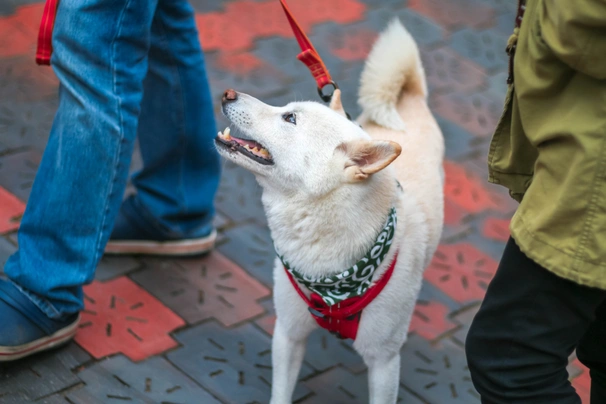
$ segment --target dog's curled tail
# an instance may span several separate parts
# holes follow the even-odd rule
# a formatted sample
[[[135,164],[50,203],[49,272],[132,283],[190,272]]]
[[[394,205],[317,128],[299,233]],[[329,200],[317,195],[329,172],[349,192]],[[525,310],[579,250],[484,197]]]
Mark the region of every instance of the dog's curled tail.
[[[373,121],[382,126],[397,130],[405,130],[405,125],[397,111],[396,106],[400,97],[408,94],[415,95],[427,96],[427,91],[424,71],[421,62],[418,48],[415,41],[399,20],[395,18],[377,40],[372,48],[361,76],[359,95],[359,104],[363,110],[362,116]]]

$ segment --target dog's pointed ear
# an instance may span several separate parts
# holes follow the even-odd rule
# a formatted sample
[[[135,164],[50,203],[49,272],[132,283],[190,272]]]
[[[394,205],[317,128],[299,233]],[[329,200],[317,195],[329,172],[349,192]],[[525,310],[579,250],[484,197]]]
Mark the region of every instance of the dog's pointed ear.
[[[337,149],[345,154],[348,160],[344,168],[347,181],[354,182],[365,180],[368,176],[378,172],[386,167],[396,159],[401,153],[401,146],[397,143],[391,141],[377,140],[356,140],[340,144]]]
[[[342,104],[341,97],[341,90],[339,89],[335,89],[331,98],[331,100],[329,106],[331,109],[346,117],[347,117],[346,113]]]

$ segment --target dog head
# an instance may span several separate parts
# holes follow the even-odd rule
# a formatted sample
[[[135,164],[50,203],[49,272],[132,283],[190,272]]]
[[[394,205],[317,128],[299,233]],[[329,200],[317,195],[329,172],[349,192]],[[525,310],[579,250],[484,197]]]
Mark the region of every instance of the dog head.
[[[368,134],[355,123],[347,119],[341,103],[339,90],[335,91],[330,107],[314,102],[294,102],[282,107],[272,107],[251,96],[228,89],[222,98],[222,111],[235,129],[244,134],[242,138],[236,137],[229,128],[217,135],[216,142],[218,151],[225,158],[253,172],[262,184],[269,184],[286,192],[303,192],[317,196],[328,193],[342,185],[367,181],[371,176],[387,167],[401,153],[401,148],[396,142],[372,140]]]

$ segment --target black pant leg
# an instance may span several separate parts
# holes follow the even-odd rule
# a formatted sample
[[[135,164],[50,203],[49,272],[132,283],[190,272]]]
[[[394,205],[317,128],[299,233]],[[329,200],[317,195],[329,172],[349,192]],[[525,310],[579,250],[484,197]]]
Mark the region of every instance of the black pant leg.
[[[606,301],[598,307],[596,314],[596,319],[590,325],[586,332],[581,339],[577,348],[577,356],[582,363],[590,369],[591,383],[591,404],[606,404]]]
[[[496,275],[489,285],[485,299],[471,326],[466,343],[467,358],[474,385],[480,394],[484,404],[580,404],[580,400],[569,382],[566,367],[568,358],[594,319],[596,309],[606,298],[606,291],[585,287],[556,276],[525,256],[511,238],[506,247]]]

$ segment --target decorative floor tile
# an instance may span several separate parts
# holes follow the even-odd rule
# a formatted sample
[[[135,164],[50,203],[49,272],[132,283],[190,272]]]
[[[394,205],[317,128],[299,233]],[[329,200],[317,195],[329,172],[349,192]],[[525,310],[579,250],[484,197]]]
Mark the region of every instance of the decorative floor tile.
[[[9,257],[11,255],[18,249],[8,238],[0,236],[0,274],[2,274],[4,265]]]
[[[508,58],[505,51],[507,40],[509,35],[492,30],[477,31],[470,28],[466,28],[453,34],[452,33],[450,46],[464,57],[468,58],[492,72],[497,71],[506,71],[508,68]]]
[[[0,186],[0,205],[2,208],[0,211],[0,234],[6,233],[15,230],[19,227],[20,221],[25,209],[25,204],[12,194]]]
[[[509,239],[510,235],[509,228],[510,220],[506,219],[500,219],[491,217],[486,219],[483,226],[482,232],[483,236],[489,239],[505,242]]]
[[[491,137],[501,115],[503,108],[503,99],[499,98],[492,98],[484,93],[476,93],[469,95],[458,93],[450,94],[439,94],[430,98],[430,104],[436,114],[445,119],[449,120],[467,130],[473,135],[483,137]]]
[[[373,45],[379,33],[364,27],[351,26],[337,35],[330,37],[329,45],[331,49],[331,53],[342,60],[351,61],[365,60]]]
[[[383,32],[387,27],[389,23],[394,17],[398,17],[407,30],[410,32],[421,49],[435,45],[443,41],[445,36],[444,29],[430,19],[418,13],[411,9],[404,7],[394,10],[385,7],[381,7],[371,11],[367,15],[365,22],[371,26],[378,32]]]
[[[57,97],[58,87],[58,81],[51,68],[45,67],[41,67],[35,64],[31,55],[7,59],[0,59],[0,99],[10,99],[16,102],[25,102],[44,99],[50,97]]]
[[[7,58],[25,55],[34,55],[38,32],[38,25],[41,20],[44,3],[36,3],[38,4],[26,5],[17,7],[14,14],[7,16],[0,17],[0,58]]]
[[[269,401],[271,386],[271,359],[270,338],[250,324],[226,330],[213,322],[207,322],[176,334],[175,338],[184,346],[167,354],[167,358],[176,366],[218,397],[225,402],[236,404],[253,403],[265,403]],[[311,392],[299,382],[292,401],[300,399],[306,396]],[[310,375],[311,369],[304,365],[299,378],[304,378]]]
[[[141,263],[135,259],[129,256],[113,256],[107,255],[102,257],[97,267],[95,274],[95,280],[100,281],[105,281],[124,275],[141,267]]]
[[[263,314],[265,309],[256,301],[270,295],[269,289],[247,274],[242,269],[219,253],[215,252],[201,258],[180,260],[169,266],[163,265],[154,265],[147,269],[134,274],[132,278],[182,317],[190,324],[213,318],[215,318],[225,326],[230,326]]]
[[[437,302],[430,302],[419,300],[415,308],[409,330],[409,333],[413,333],[427,340],[434,340],[448,331],[456,327],[456,325],[448,319],[448,315],[451,310],[446,306]]]
[[[463,244],[440,245],[424,275],[425,280],[433,284],[457,302],[465,302],[482,299],[485,293],[488,284],[496,271],[498,263],[489,256],[478,250],[471,244],[461,243]]]
[[[466,26],[477,28],[483,28],[490,27],[494,22],[494,9],[486,6],[477,1],[471,0],[452,0],[448,1],[434,0],[408,0],[408,7],[440,24],[450,30]]]
[[[131,362],[125,357],[120,355],[102,361],[76,374],[87,385],[67,395],[70,401],[75,404],[104,403],[113,403],[125,401],[139,403],[189,403],[220,404],[217,400],[164,359],[160,357],[150,358],[143,362],[135,364]]]
[[[572,381],[573,387],[575,388],[577,393],[581,398],[583,404],[590,404],[591,378],[588,370],[577,358],[573,363],[574,366],[581,370],[582,373],[576,377]]]
[[[480,304],[475,303],[461,309],[457,314],[452,317],[455,322],[459,324],[458,330],[451,336],[451,340],[462,348],[464,348],[467,335],[473,319],[479,310]]]
[[[430,92],[445,92],[468,93],[475,91],[483,87],[486,79],[486,75],[483,69],[474,63],[462,57],[450,49],[445,47],[441,47],[433,50],[425,51],[421,53],[424,68]]]
[[[25,150],[27,151],[16,152],[0,157],[0,185],[16,196],[22,201],[27,202],[36,174],[42,156],[41,153],[35,150]]]
[[[499,14],[506,13],[515,13],[517,9],[517,2],[509,0],[481,0],[481,2],[487,5],[496,9]]]
[[[504,105],[508,85],[507,84],[507,80],[508,74],[506,71],[502,71],[491,76],[486,79],[488,86],[486,93],[491,99],[497,100],[501,100],[502,104]]]
[[[222,166],[223,172],[218,192],[216,198],[216,209],[222,214],[237,223],[245,221],[253,221],[261,225],[266,225],[266,219],[261,200],[262,189],[258,184],[253,174],[229,161],[226,161]]]
[[[261,1],[239,0],[227,3],[222,12],[214,12],[197,15],[196,20],[200,35],[200,39],[205,51],[219,50],[224,51],[246,50],[251,48],[255,39],[272,36],[281,36],[290,37],[292,34],[287,21],[279,4],[271,0]],[[341,23],[350,23],[362,19],[366,7],[357,0],[335,0],[327,3],[322,0],[307,0],[305,1],[289,1],[289,7],[305,32],[311,32],[314,24],[329,21],[333,21]]]
[[[11,402],[30,403],[37,399],[54,393],[80,383],[80,379],[70,370],[89,360],[89,356],[75,344],[71,343],[66,346],[58,349],[42,353],[14,362],[5,362],[0,365],[0,403]]]
[[[446,158],[452,160],[462,159],[469,151],[471,142],[476,138],[473,136],[466,130],[448,120],[438,117],[436,119],[444,137],[446,153]]]
[[[247,225],[234,227],[225,231],[224,234],[226,242],[217,248],[218,250],[267,286],[273,285],[273,268],[276,255],[268,228],[255,225]]]
[[[432,345],[426,340],[413,336],[405,345],[401,355],[402,368],[401,373],[402,384],[429,403],[468,404],[480,403],[479,396],[473,387],[467,366],[464,351],[445,341],[436,345]]]
[[[262,317],[255,320],[255,324],[266,333],[271,336],[273,336],[274,329],[276,320],[275,310],[273,304],[273,299],[269,298],[271,299],[267,299],[260,303],[264,308],[266,312]]]
[[[41,152],[46,145],[53,120],[59,101],[55,98],[48,98],[50,99],[26,103],[0,99],[0,138],[7,149],[16,149],[26,147],[33,148]]]
[[[447,161],[444,165],[446,175],[445,188],[445,196],[447,203],[451,203],[455,206],[470,214],[476,214],[485,211],[491,210],[505,213],[510,211],[513,204],[510,198],[504,196],[500,193],[492,192],[488,191],[486,180],[480,177],[474,172],[458,164]]]
[[[160,353],[177,345],[176,341],[171,338],[168,333],[184,325],[184,321],[142,288],[126,277],[122,277],[106,282],[96,282],[84,287],[85,309],[81,314],[81,321],[75,338],[76,342],[97,359],[116,353],[122,353],[132,360],[138,361],[150,356]]]
[[[206,57],[206,64],[210,67],[209,76],[211,83],[211,91],[214,99],[219,100],[226,89],[232,88],[238,91],[252,95],[258,98],[264,95],[273,93],[282,90],[290,79],[289,75],[276,67],[269,64],[251,53],[245,52],[219,52],[221,53],[211,54]]]
[[[321,329],[317,329],[309,336],[305,358],[305,362],[310,364],[316,371],[323,371],[340,364],[355,373],[363,371],[366,367],[361,357],[353,348],[351,340],[341,340],[332,335],[328,331]]]
[[[313,391],[313,395],[301,402],[301,404],[340,404],[369,403],[369,397],[368,377],[366,373],[355,375],[340,367],[336,367],[307,380],[303,383]],[[397,403],[408,404],[425,404],[425,402],[411,394],[401,386],[398,396]]]

